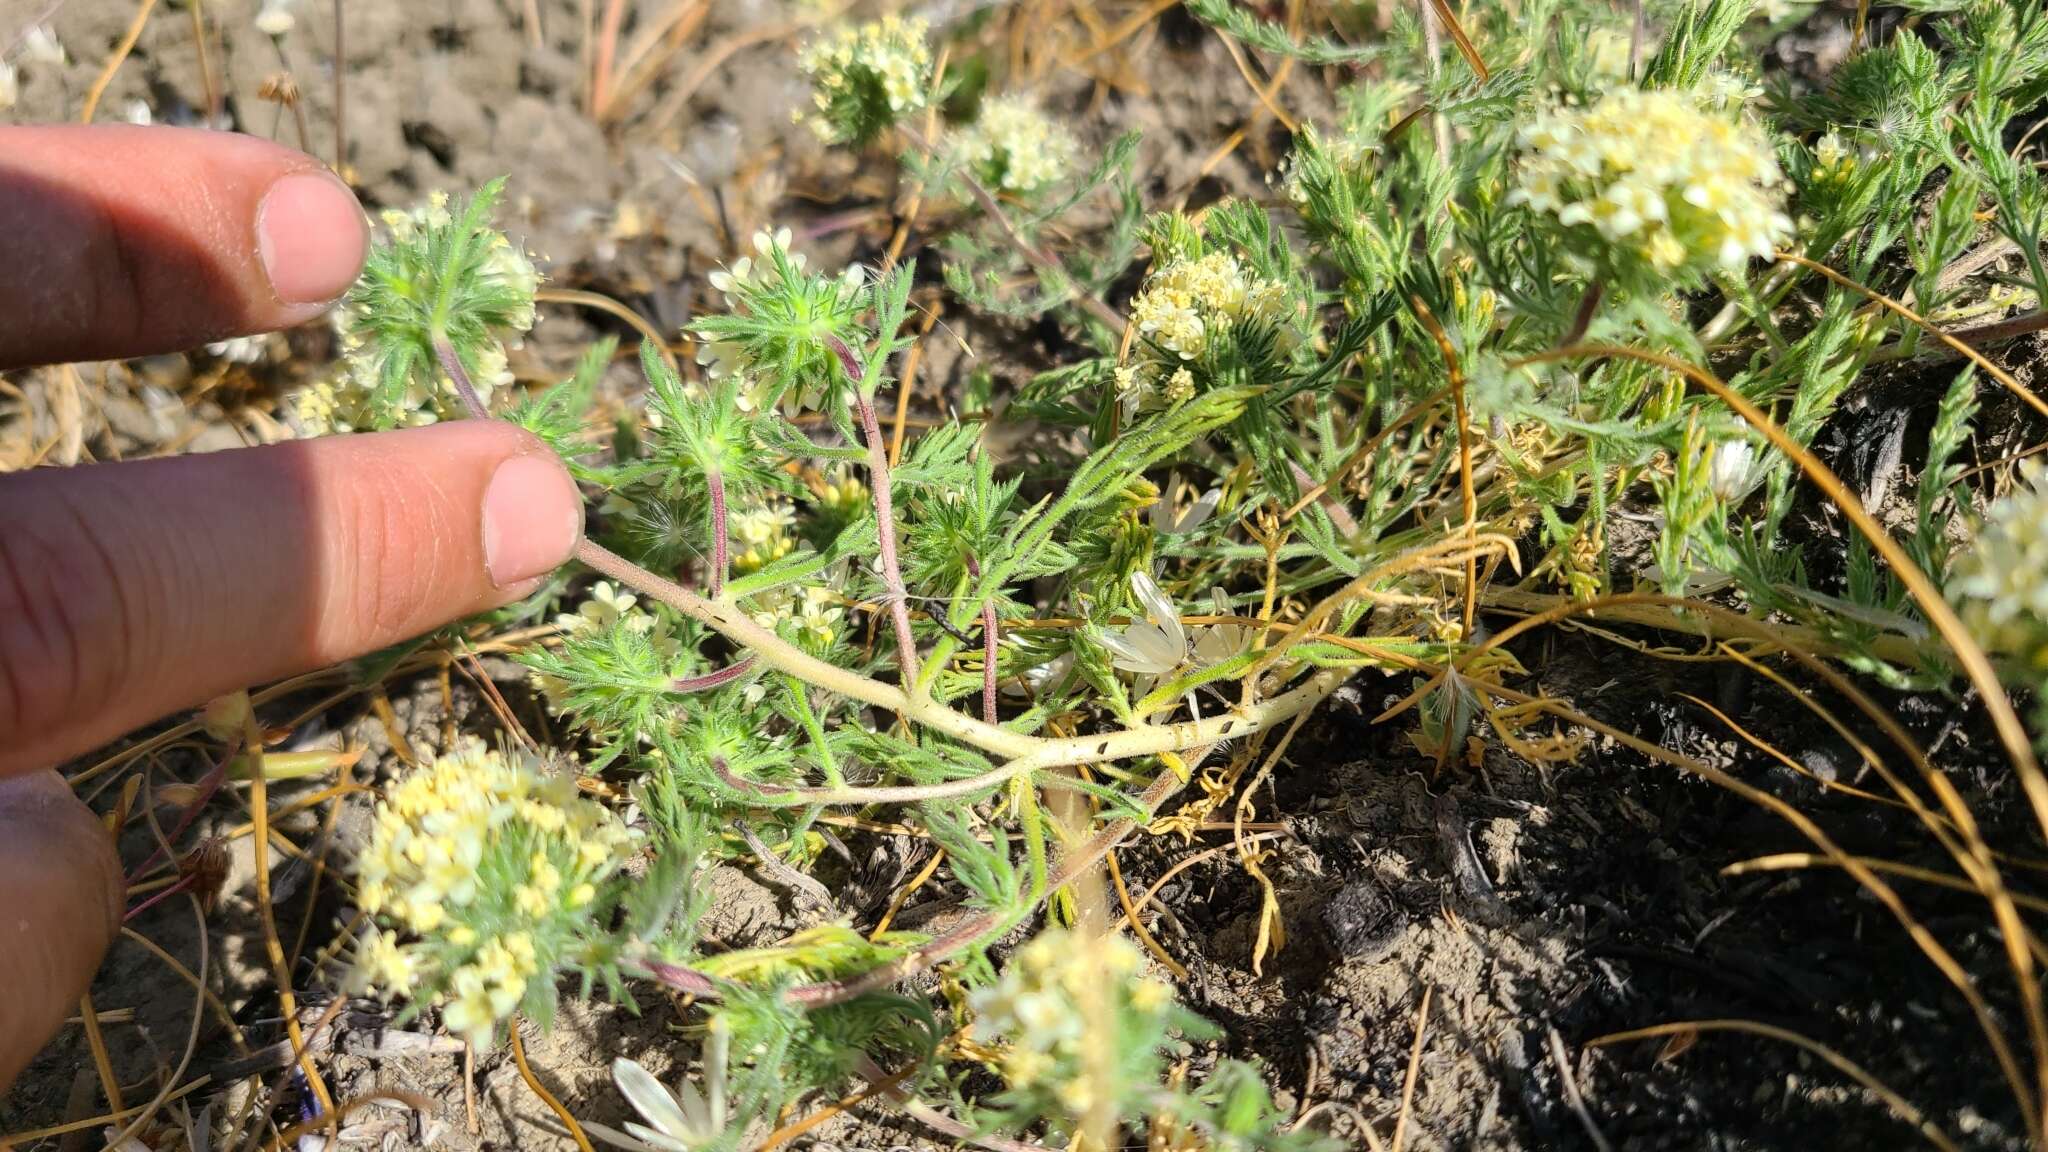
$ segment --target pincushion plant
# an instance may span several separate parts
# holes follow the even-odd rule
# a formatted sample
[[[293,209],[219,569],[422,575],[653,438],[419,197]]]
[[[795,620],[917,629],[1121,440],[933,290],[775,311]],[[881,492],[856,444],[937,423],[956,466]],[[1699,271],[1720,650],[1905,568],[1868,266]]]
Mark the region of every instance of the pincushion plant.
[[[1415,24],[1368,48],[1295,38],[1219,0],[1195,0],[1194,14],[1256,48],[1322,63],[1374,59],[1396,77],[1350,88],[1340,123],[1303,128],[1270,206],[1241,199],[1140,221],[1127,138],[1057,194],[998,153],[992,110],[958,142],[923,122],[939,104],[921,25],[897,20],[826,35],[804,52],[819,137],[862,149],[896,145],[921,194],[950,198],[945,284],[988,313],[1051,312],[1081,351],[1022,386],[1003,417],[1069,427],[1081,450],[999,460],[978,423],[950,418],[893,451],[879,409],[910,344],[911,265],[815,269],[783,229],[711,277],[723,306],[690,322],[702,377],[645,348],[646,410],[602,441],[583,428],[594,358],[573,383],[500,407],[567,456],[600,509],[576,558],[601,578],[529,666],[584,758],[633,798],[636,839],[609,834],[586,882],[539,888],[519,860],[492,907],[545,924],[573,910],[584,931],[523,961],[522,990],[557,979],[649,980],[698,997],[710,1014],[720,1070],[679,1104],[636,1068],[620,1071],[652,1147],[725,1145],[797,1097],[865,1078],[953,1136],[1036,1127],[1103,1140],[1142,1123],[1191,1147],[1270,1147],[1310,1141],[1274,1116],[1255,1068],[1219,1063],[1205,1084],[1145,1087],[1170,1036],[1202,1033],[1096,924],[1081,881],[1137,828],[1188,828],[1274,768],[1306,715],[1361,669],[1405,678],[1417,745],[1443,763],[1483,732],[1532,757],[1572,754],[1551,702],[1506,687],[1517,665],[1477,615],[1619,613],[1626,622],[1820,653],[1895,683],[1943,684],[1990,669],[1938,592],[1969,495],[1950,459],[1967,436],[1977,376],[1963,372],[1942,405],[1906,540],[1891,541],[1806,447],[1866,366],[1921,354],[1925,320],[1859,283],[1909,295],[1936,324],[1981,304],[1959,262],[1984,240],[1976,213],[2028,253],[2041,243],[2041,173],[1998,152],[1998,127],[2048,94],[2048,18],[2033,4],[1979,0],[1946,21],[1946,58],[1909,32],[1852,58],[1828,92],[1802,103],[1769,101],[1731,69],[1749,8],[1730,0],[1679,10],[1637,60],[1616,57],[1607,8],[1560,0],[1460,29],[1464,61],[1428,67]],[[530,319],[532,281],[489,223],[495,184],[461,208],[398,218],[349,305],[347,379],[374,395],[373,418],[402,423],[452,397],[483,419],[500,335]],[[740,854],[807,885],[831,809],[881,812],[934,841],[969,911],[937,935],[856,933],[839,918],[770,949],[707,956],[695,947],[693,876],[715,857]],[[444,929],[364,897],[385,924],[361,949],[371,985],[449,1001],[478,1040],[524,996],[470,995]],[[1785,535],[1801,471],[1842,502],[1869,538],[1838,578],[1816,580]],[[1952,591],[1967,602],[2029,583],[2012,503]],[[2023,686],[2039,676],[2028,598],[2004,596],[1979,633]],[[1648,492],[1661,513],[1647,553],[1615,554],[1606,535],[1611,508]],[[1062,1004],[1076,962],[1129,977],[1106,1002]],[[932,968],[977,991],[944,1005],[898,988]],[[1284,910],[1268,884],[1254,964],[1283,940]],[[1049,916],[1078,926],[1048,929],[1000,966],[997,943]],[[1004,1076],[1008,1090],[979,1101],[958,1085],[976,1063]],[[401,804],[386,811],[416,839],[447,834]],[[1084,243],[1050,243],[1069,216],[1094,221]],[[1721,589],[1742,611],[1679,598]],[[1112,305],[1141,241],[1147,265]],[[2005,730],[2023,778],[2033,754]],[[649,884],[600,882],[646,867]]]

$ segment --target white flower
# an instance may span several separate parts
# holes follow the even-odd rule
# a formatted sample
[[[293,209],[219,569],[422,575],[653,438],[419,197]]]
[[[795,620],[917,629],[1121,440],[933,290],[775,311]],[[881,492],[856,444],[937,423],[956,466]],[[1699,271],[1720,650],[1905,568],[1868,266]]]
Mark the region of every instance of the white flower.
[[[268,357],[270,346],[266,335],[240,337],[205,345],[205,350],[211,355],[230,363],[245,364],[256,364],[264,362]]]
[[[2032,460],[2022,466],[2020,485],[1992,505],[1973,543],[1960,557],[1948,590],[1960,605],[1963,618],[1977,638],[1989,648],[2022,661],[2037,672],[2048,672],[2048,467]]]
[[[1747,490],[1749,476],[1755,452],[1747,439],[1737,438],[1722,441],[1712,446],[1709,464],[1708,487],[1715,496],[1723,501],[1731,501],[1739,498]]]
[[[723,1137],[729,1118],[725,1089],[730,1027],[716,1017],[711,1021],[704,1053],[704,1094],[685,1079],[673,1094],[636,1062],[620,1057],[613,1064],[614,1080],[620,1091],[646,1123],[626,1122],[628,1136],[587,1121],[585,1127],[614,1145],[638,1152],[693,1152]]]
[[[1166,597],[1149,573],[1141,570],[1131,573],[1130,584],[1134,595],[1145,613],[1145,619],[1132,621],[1121,633],[1097,632],[1096,640],[1112,654],[1112,665],[1121,670],[1151,677],[1165,676],[1185,662],[1188,651],[1188,636],[1172,601]]]
[[[1612,251],[1646,263],[1652,271],[1741,272],[1752,258],[1768,257],[1792,235],[1792,222],[1783,209],[1785,185],[1769,140],[1755,124],[1738,116],[1748,90],[1725,82],[1696,92],[1613,87],[1588,107],[1562,106],[1540,113],[1521,129],[1517,184],[1508,202],[1525,205],[1569,228],[1585,228]]]
[[[0,60],[0,111],[11,109],[18,102],[19,92],[19,82],[17,72],[13,65],[4,60]]]
[[[265,0],[255,19],[255,26],[260,32],[273,37],[283,36],[295,27],[295,17],[291,10],[293,0]]]
[[[1253,629],[1249,624],[1232,623],[1205,624],[1196,629],[1193,650],[1197,664],[1205,668],[1214,666],[1236,657],[1247,649],[1253,638]],[[1221,588],[1214,588],[1210,592],[1213,616],[1239,619],[1231,612],[1228,596]]]
[[[1078,148],[1069,132],[1024,98],[1004,95],[985,101],[977,121],[961,135],[961,155],[981,180],[1005,191],[1028,195],[1066,178]]]
[[[56,66],[61,66],[67,62],[66,52],[48,25],[38,24],[29,28],[22,41],[17,58],[23,62]]]

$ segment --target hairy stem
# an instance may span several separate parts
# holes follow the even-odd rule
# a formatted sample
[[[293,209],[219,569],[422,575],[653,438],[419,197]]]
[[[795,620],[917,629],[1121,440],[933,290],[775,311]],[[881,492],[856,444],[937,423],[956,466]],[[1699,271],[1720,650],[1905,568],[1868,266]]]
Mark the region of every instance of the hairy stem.
[[[438,360],[453,385],[458,397],[471,418],[480,419],[491,419],[490,414],[482,401],[457,353],[445,334],[436,332],[433,337],[433,345]]]
[[[999,637],[999,625],[994,605],[993,595],[983,599],[981,607],[983,663],[982,705],[984,723],[997,724],[997,677],[996,668]],[[966,558],[966,568],[971,577],[979,581],[982,575],[978,561],[971,555]]]
[[[1563,347],[1578,343],[1584,337],[1596,315],[1604,293],[1604,283],[1596,280],[1588,285],[1578,305],[1569,329],[1557,346]]]
[[[872,503],[876,514],[882,572],[898,653],[901,682],[906,692],[920,694],[916,686],[917,654],[909,618],[907,589],[902,578],[898,557],[891,481],[886,446],[872,402],[857,386],[854,391],[854,401],[866,446]]]
[[[725,487],[721,473],[715,469],[705,472],[709,491],[713,552],[707,584],[711,598],[716,599],[722,595],[728,570],[729,528]]]

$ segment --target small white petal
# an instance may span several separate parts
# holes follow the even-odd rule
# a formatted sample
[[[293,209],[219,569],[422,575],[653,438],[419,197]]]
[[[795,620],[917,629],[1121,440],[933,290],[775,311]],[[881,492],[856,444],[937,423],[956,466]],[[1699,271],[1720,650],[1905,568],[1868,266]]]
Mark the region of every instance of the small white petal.
[[[690,1130],[688,1120],[674,1096],[638,1063],[622,1057],[615,1059],[613,1066],[614,1080],[621,1092],[640,1115],[661,1131],[674,1136],[682,1136]],[[634,1132],[646,1139],[647,1133]]]

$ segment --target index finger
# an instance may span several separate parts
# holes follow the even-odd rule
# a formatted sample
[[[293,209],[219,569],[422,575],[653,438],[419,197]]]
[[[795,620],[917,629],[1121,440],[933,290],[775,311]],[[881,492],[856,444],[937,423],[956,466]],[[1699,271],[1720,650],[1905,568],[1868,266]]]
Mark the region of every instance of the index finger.
[[[0,367],[84,359],[114,359],[166,351],[309,321],[345,292],[359,270],[367,248],[367,222],[348,187],[312,157],[252,137],[193,129],[117,125],[0,127],[0,317]]]

